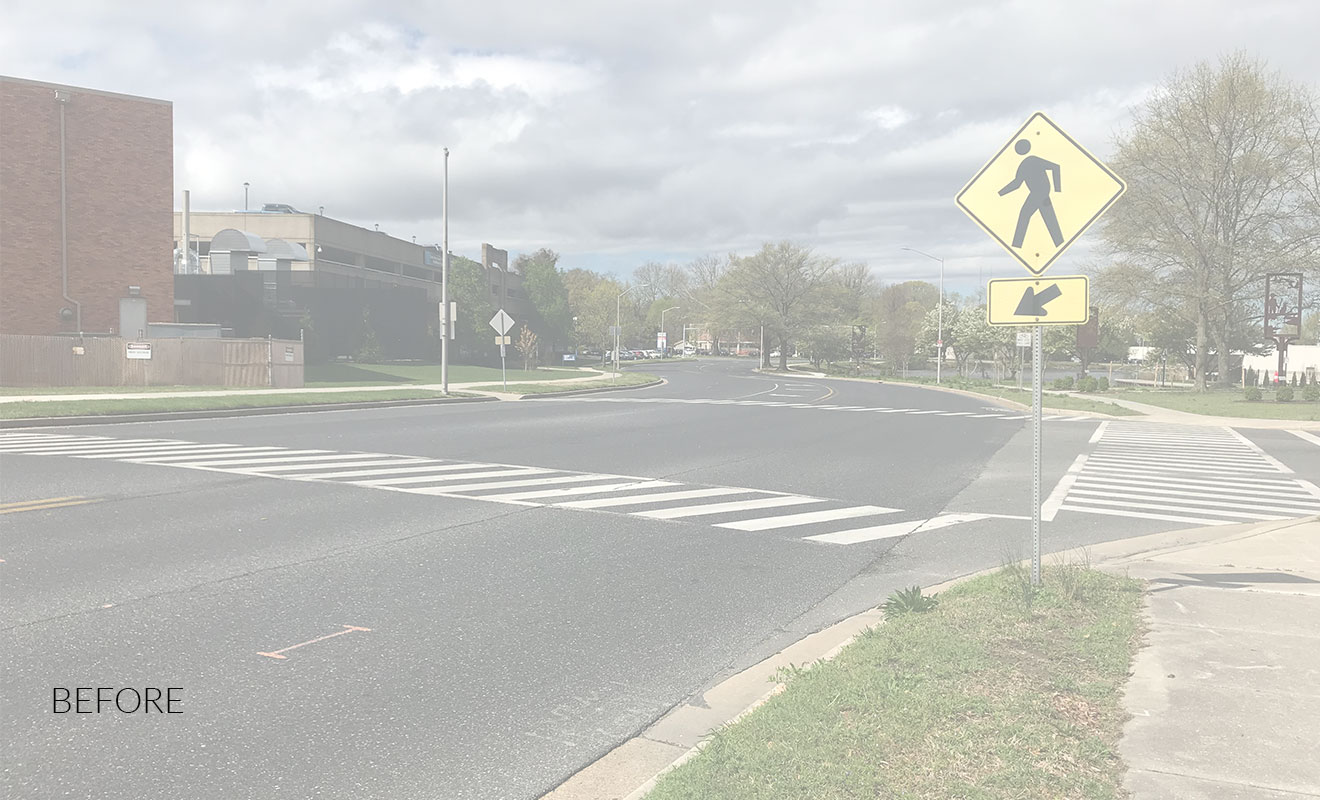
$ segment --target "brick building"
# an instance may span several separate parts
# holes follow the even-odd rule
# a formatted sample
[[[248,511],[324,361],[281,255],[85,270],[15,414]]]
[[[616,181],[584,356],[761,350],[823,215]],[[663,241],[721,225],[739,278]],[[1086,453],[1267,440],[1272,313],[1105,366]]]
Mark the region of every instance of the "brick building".
[[[0,334],[110,333],[119,327],[120,299],[132,295],[144,298],[150,320],[173,321],[173,175],[172,104],[166,101],[0,76]]]

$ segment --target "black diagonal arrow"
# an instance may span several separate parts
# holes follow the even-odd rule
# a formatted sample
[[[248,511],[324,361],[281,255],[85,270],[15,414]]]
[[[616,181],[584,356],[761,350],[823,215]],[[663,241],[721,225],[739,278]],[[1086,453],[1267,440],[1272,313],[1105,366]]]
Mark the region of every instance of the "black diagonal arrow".
[[[1031,286],[1027,288],[1015,311],[1015,316],[1026,316],[1043,317],[1048,315],[1045,305],[1062,295],[1058,284],[1053,284],[1037,294]]]

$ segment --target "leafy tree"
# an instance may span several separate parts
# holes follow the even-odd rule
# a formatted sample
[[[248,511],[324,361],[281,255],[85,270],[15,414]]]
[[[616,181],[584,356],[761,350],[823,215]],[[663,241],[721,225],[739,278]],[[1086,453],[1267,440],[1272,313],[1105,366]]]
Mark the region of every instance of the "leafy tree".
[[[1107,215],[1104,235],[1117,260],[1101,272],[1097,287],[1111,296],[1190,324],[1193,338],[1193,366],[1198,391],[1203,390],[1212,344],[1216,354],[1219,382],[1229,381],[1233,329],[1256,303],[1266,271],[1299,271],[1314,264],[1320,252],[1320,119],[1313,91],[1266,70],[1265,65],[1240,53],[1225,57],[1216,68],[1203,62],[1187,72],[1175,74],[1140,110],[1131,133],[1119,141],[1111,166],[1128,181],[1128,192]]]
[[[494,336],[488,322],[497,310],[488,284],[484,267],[478,261],[451,254],[449,272],[449,295],[457,306],[454,347],[457,351],[455,360],[467,363],[490,363],[494,358]]]
[[[382,353],[374,327],[371,322],[369,309],[364,308],[358,334],[358,343],[353,355],[354,361],[364,363],[375,363],[381,361]]]
[[[937,305],[939,293],[936,286],[920,281],[909,281],[881,288],[875,305],[874,323],[878,329],[877,335],[879,346],[884,358],[901,369],[906,370],[912,357],[916,352],[919,338],[926,313]]]
[[[737,259],[719,281],[720,305],[735,314],[757,318],[765,325],[767,338],[777,340],[780,353],[780,370],[785,369],[793,344],[824,317],[827,294],[824,290],[837,264],[836,260],[814,254],[811,249],[785,241],[773,244],[766,244],[754,255]]]
[[[954,296],[946,294],[943,306],[943,349],[938,347],[940,323],[939,306],[938,302],[925,314],[919,334],[917,345],[920,353],[935,353],[937,359],[945,359],[951,347],[960,373],[963,371],[964,358],[970,355],[958,347],[958,322],[962,312]]]
[[[531,254],[519,254],[511,267],[522,276],[522,286],[532,307],[533,318],[531,322],[545,332],[552,348],[571,340],[573,331],[568,292],[557,265],[559,255],[551,250],[542,248]]]

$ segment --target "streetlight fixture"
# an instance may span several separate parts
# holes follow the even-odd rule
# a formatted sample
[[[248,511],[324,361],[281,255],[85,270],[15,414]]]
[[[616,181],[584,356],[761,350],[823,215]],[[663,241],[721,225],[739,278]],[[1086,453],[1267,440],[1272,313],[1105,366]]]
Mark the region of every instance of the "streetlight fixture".
[[[643,283],[630,286],[620,293],[616,299],[616,318],[614,352],[614,368],[612,382],[617,382],[617,376],[619,368],[619,354],[621,330],[621,301],[622,297],[635,289],[648,287],[650,283]]]
[[[244,189],[244,211],[247,212],[249,207],[249,199],[248,195],[249,191],[249,182],[244,181],[243,185]]]
[[[916,253],[939,262],[940,266],[938,311],[937,316],[937,385],[941,384],[943,355],[944,351],[942,337],[942,324],[944,289],[944,259],[914,248],[903,247],[899,249]]]
[[[664,315],[669,311],[678,310],[682,307],[676,306],[665,309],[661,311],[661,320],[660,329],[662,332],[666,331],[664,323]],[[667,338],[666,334],[666,350],[668,349]]]

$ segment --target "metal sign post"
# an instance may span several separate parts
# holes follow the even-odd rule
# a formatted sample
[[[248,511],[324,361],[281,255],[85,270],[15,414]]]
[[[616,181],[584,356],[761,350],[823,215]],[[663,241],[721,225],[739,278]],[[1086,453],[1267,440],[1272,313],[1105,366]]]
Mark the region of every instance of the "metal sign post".
[[[954,201],[964,212],[1033,275],[1035,279],[991,280],[987,289],[987,322],[991,325],[1030,326],[1033,364],[1032,401],[1032,484],[1031,489],[1032,585],[1041,583],[1042,392],[1044,376],[1043,326],[1048,325],[1085,325],[1090,318],[1089,285],[1085,276],[1040,277],[1126,191],[1126,183],[1045,115],[1037,112],[1015,133],[958,194]]]
[[[498,334],[497,339],[500,349],[503,388],[507,392],[506,348],[509,338],[506,334],[516,323],[501,307],[488,323]]]
[[[1042,436],[1043,341],[1043,327],[1038,325],[1033,328],[1032,338],[1033,366],[1032,440],[1032,585],[1039,585],[1041,581],[1041,502]]]

